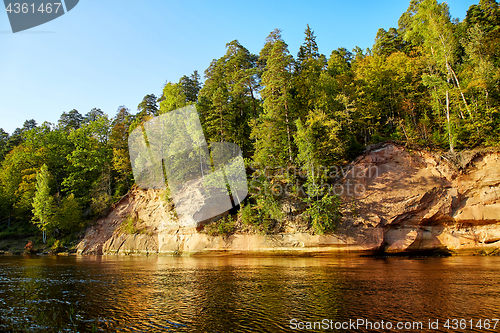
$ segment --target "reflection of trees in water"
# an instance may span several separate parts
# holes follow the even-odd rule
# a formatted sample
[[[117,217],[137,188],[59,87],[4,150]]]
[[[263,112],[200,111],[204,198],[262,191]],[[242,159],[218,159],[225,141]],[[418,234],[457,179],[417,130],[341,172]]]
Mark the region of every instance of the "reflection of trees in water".
[[[95,329],[97,321],[85,320],[86,305],[82,302],[73,302],[67,297],[68,290],[75,288],[75,277],[65,269],[62,275],[57,266],[53,266],[49,258],[39,259],[22,259],[16,258],[8,268],[1,269],[3,278],[0,285],[1,292],[0,297],[0,331],[27,332],[58,332],[62,331],[75,332],[83,330],[90,331]]]
[[[157,296],[155,285],[155,268],[158,257],[145,258],[141,257],[114,257],[108,258],[104,257],[104,263],[96,268],[94,274],[102,276],[102,282],[98,284],[88,284],[84,293],[92,298],[93,308],[93,315],[102,315],[106,318],[102,326],[107,331],[114,331],[119,329],[140,330],[145,330],[145,323],[151,323],[151,328],[161,321],[164,315],[156,300]]]
[[[170,330],[177,332],[272,332],[289,329],[292,317],[302,321],[319,321],[323,319],[338,321],[360,318],[375,321],[425,321],[429,318],[439,319],[464,316],[475,318],[498,317],[500,305],[496,283],[500,270],[499,258],[380,258],[261,258],[239,257],[133,257],[100,256],[90,257],[15,259],[2,258],[0,265],[0,331],[91,331],[97,317],[102,319],[97,323],[100,330],[109,331],[121,330],[159,332]]]
[[[251,330],[262,332],[270,332],[279,327],[284,327],[291,318],[303,318],[308,314],[321,314],[326,318],[331,318],[342,306],[341,289],[336,286],[341,283],[334,269],[327,267],[311,267],[312,258],[308,258],[309,262],[302,267],[297,267],[297,260],[255,258],[241,259],[219,257],[207,259],[180,259],[186,267],[180,270],[174,268],[162,270],[157,280],[157,289],[163,308],[169,308],[173,315],[182,314],[181,322],[190,322],[197,326],[189,328],[201,332],[226,331],[230,328],[235,331]]]

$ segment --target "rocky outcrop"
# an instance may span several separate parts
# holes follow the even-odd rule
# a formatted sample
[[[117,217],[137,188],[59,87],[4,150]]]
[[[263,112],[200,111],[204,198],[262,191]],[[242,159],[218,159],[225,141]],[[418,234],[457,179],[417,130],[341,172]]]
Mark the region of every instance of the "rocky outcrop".
[[[182,192],[185,204],[179,215],[175,215],[170,204],[161,191],[134,189],[116,205],[107,216],[88,229],[84,238],[77,247],[77,252],[85,254],[187,254],[246,253],[309,254],[353,251],[395,253],[430,251],[444,251],[454,253],[496,253],[500,245],[500,152],[469,152],[458,155],[445,156],[419,149],[408,149],[394,143],[387,143],[370,147],[346,169],[336,169],[339,181],[331,190],[342,197],[343,219],[334,235],[315,235],[299,221],[303,208],[284,199],[283,205],[289,213],[285,227],[276,233],[268,235],[245,233],[236,233],[226,236],[211,236],[198,230],[192,220],[207,199],[200,193]],[[126,221],[133,221],[133,232],[127,231],[123,226]]]
[[[372,149],[356,160],[350,172],[344,179],[343,184],[349,183],[351,189],[358,189],[354,195],[343,195],[344,202],[351,200],[353,209],[346,211],[346,217],[343,224],[346,230],[366,227],[383,230],[384,234],[380,249],[386,252],[423,251],[440,249],[452,252],[463,251],[495,252],[500,245],[500,157],[499,152],[478,152],[470,155],[467,164],[460,164],[463,155],[452,156],[448,158],[422,150],[411,150],[389,143],[375,149]]]

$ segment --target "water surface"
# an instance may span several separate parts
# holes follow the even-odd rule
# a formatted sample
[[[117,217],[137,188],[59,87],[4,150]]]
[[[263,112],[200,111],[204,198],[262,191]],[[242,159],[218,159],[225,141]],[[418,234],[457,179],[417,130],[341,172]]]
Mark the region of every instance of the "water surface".
[[[370,331],[368,326],[347,327],[341,328],[341,324],[359,320],[370,321],[374,326],[391,323],[394,332],[398,322],[404,325],[417,324],[412,331],[470,331],[485,332],[484,328],[476,327],[479,320],[500,318],[500,257],[389,258],[333,257],[309,258],[196,257],[136,257],[108,256],[32,257],[7,256],[0,258],[0,331],[47,331],[198,332],[292,332],[296,331],[361,332]],[[296,330],[300,327],[305,328],[319,321],[315,330]],[[438,329],[428,329],[429,321],[438,323]],[[447,319],[464,319],[449,322],[450,330],[443,327]],[[500,330],[500,324],[493,330],[495,322],[490,321],[490,332]]]

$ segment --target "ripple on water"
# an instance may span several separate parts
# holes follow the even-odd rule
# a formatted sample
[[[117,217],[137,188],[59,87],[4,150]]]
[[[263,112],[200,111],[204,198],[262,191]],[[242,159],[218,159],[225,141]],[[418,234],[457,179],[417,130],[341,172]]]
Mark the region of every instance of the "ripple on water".
[[[325,319],[340,321],[359,318],[389,321],[426,321],[430,319],[464,317],[474,319],[500,317],[500,300],[498,286],[500,274],[500,258],[424,258],[417,260],[402,258],[373,259],[369,258],[249,258],[148,258],[98,257],[93,258],[69,257],[46,260],[42,258],[28,261],[18,257],[0,258],[0,330],[19,328],[40,332],[49,327],[59,327],[61,331],[77,328],[86,332],[96,325],[100,331],[197,332],[290,332],[290,320],[315,321]]]

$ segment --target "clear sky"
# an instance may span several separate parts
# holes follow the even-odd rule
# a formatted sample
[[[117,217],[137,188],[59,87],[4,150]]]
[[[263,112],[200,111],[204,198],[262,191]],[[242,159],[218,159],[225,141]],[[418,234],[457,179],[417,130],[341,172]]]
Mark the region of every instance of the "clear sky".
[[[236,39],[251,52],[258,54],[269,32],[276,28],[282,29],[282,35],[292,55],[296,56],[299,47],[303,42],[305,28],[308,23],[315,33],[320,52],[329,56],[332,50],[342,47],[349,49],[359,46],[364,49],[372,46],[378,28],[397,27],[398,18],[408,8],[409,0],[327,0],[323,1],[263,0],[246,1],[232,0],[155,0],[141,1],[119,0],[80,0],[79,4],[68,13],[50,22],[23,32],[12,34],[6,11],[0,11],[0,128],[11,133],[27,119],[33,118],[40,124],[45,121],[56,123],[63,111],[78,110],[83,115],[96,106],[112,117],[122,104],[135,112],[144,95],[152,93],[160,97],[164,83],[168,81],[177,82],[182,75],[188,75],[197,70],[202,74],[212,60],[225,55],[225,44]],[[448,0],[452,16],[463,20],[469,6],[479,0]]]

